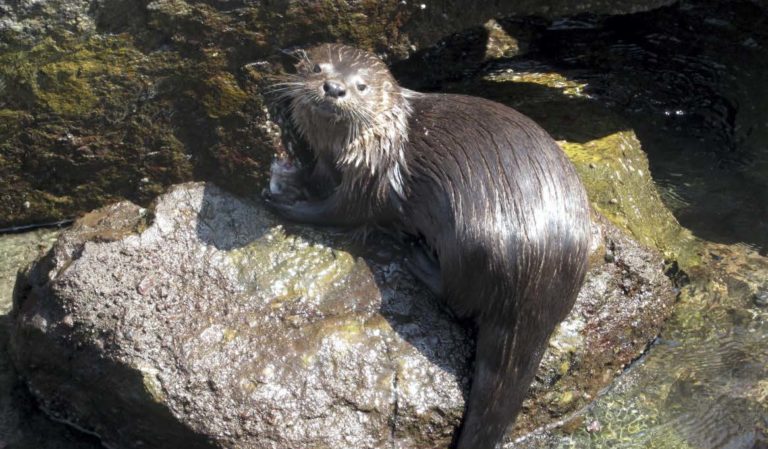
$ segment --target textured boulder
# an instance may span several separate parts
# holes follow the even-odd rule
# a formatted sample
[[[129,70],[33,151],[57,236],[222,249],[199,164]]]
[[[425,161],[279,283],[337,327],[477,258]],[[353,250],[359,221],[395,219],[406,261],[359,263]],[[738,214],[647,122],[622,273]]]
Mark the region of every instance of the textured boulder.
[[[397,249],[384,237],[366,243],[364,252],[340,235],[301,227],[285,228],[256,204],[246,203],[209,184],[182,184],[160,197],[150,211],[123,201],[88,214],[63,233],[51,251],[24,274],[16,288],[10,347],[12,359],[43,407],[55,417],[96,433],[113,447],[368,448],[444,448],[460,421],[470,371],[472,351],[471,336],[399,266]],[[516,434],[550,421],[584,403],[656,335],[675,295],[662,271],[661,259],[601,220],[602,245],[596,249],[594,266],[574,310],[553,339]]]

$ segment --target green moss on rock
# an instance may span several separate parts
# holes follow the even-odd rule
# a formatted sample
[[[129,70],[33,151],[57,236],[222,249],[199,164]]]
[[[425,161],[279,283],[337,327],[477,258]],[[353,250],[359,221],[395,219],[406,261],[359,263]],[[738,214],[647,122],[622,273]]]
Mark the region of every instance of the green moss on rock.
[[[696,245],[691,233],[680,225],[672,214],[664,205],[650,175],[647,158],[638,139],[632,131],[620,131],[613,134],[584,143],[561,141],[561,146],[572,161],[586,187],[592,205],[616,225],[627,231],[642,243],[662,250],[668,258],[675,259],[686,266],[697,264]]]
[[[30,49],[12,52],[0,55],[0,75],[14,88],[10,89],[11,101],[23,105],[28,101],[46,108],[51,112],[63,117],[84,116],[93,112],[98,101],[110,102],[109,98],[103,98],[110,93],[106,87],[136,76],[136,66],[143,56],[135,49],[126,46],[126,42],[120,36],[109,38],[96,38],[81,42],[57,43],[51,39],[47,39]]]
[[[140,47],[134,35],[118,34],[80,38],[44,39],[33,46],[0,53],[0,76],[5,94],[0,105],[0,175],[6,181],[0,187],[0,226],[52,221],[75,216],[110,202],[126,198],[145,206],[170,184],[195,179],[215,180],[244,194],[259,192],[264,172],[258,171],[271,156],[273,149],[266,128],[250,124],[264,122],[265,113],[254,79],[232,70],[227,52],[213,47],[195,54],[185,54],[170,47],[148,51]]]
[[[230,73],[222,72],[207,80],[205,92],[203,95],[202,101],[205,106],[209,116],[216,118],[226,116],[236,112],[240,110],[248,99],[248,97],[244,91],[240,89],[234,77]]]
[[[144,204],[171,183],[194,179],[213,180],[240,194],[253,195],[261,191],[276,143],[266,124],[258,77],[241,70],[245,63],[270,57],[278,47],[322,41],[344,41],[400,57],[414,51],[410,44],[433,32],[457,26],[429,19],[438,11],[431,5],[402,4],[396,0],[351,2],[339,0],[222,7],[218,3],[177,0],[154,0],[141,7],[114,0],[97,9],[95,17],[112,34],[72,36],[55,33],[27,48],[6,49],[0,56],[0,77],[5,95],[0,108],[0,174],[13,182],[1,187],[0,226],[70,217],[116,199],[126,198]],[[644,157],[630,130],[584,96],[584,86],[552,70],[533,69],[524,73],[512,71],[484,78],[479,86],[460,86],[455,90],[483,95],[515,106],[545,126],[564,146],[579,167],[596,208],[644,242],[681,255],[687,238],[654,193]],[[499,26],[486,26],[497,56],[516,53],[521,46]],[[134,18],[122,19],[106,10],[134,11]],[[625,142],[631,154],[621,154],[614,146]],[[450,18],[460,23],[465,16]]]
[[[32,117],[24,111],[7,109],[0,109],[0,136],[8,136],[18,131],[24,124],[29,122]]]
[[[349,275],[356,267],[354,258],[347,252],[336,251],[328,247],[312,243],[299,236],[287,235],[282,227],[274,227],[266,235],[246,246],[232,251],[228,254],[233,263],[239,270],[241,278],[256,291],[272,293],[273,307],[280,307],[282,303],[296,298],[309,296],[313,297],[324,294],[342,279]]]

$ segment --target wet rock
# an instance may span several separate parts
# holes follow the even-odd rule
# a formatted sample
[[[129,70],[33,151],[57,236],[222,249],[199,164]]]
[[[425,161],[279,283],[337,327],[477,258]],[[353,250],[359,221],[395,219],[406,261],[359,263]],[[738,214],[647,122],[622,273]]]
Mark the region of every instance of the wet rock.
[[[544,357],[527,404],[529,410],[516,421],[514,435],[518,436],[545,425],[586,405],[626,366],[640,355],[660,331],[665,320],[672,313],[675,294],[669,280],[663,273],[663,261],[659,255],[638,244],[601,216],[597,216],[595,226],[601,230],[603,246],[593,253],[593,263],[573,310],[558,328]],[[607,259],[603,254],[612,254]]]
[[[576,167],[579,174],[587,189],[590,200],[594,207],[614,224],[624,230],[641,243],[663,251],[669,259],[676,260],[685,267],[698,263],[697,246],[689,230],[681,226],[665,205],[650,174],[649,161],[637,136],[633,131],[622,130],[602,137],[584,141],[559,141],[562,147]]]
[[[68,33],[78,34],[96,31],[98,27],[109,29],[144,23],[142,16],[149,14],[150,20],[171,18],[175,29],[182,30],[184,25],[196,24],[207,32],[228,33],[221,25],[243,27],[256,37],[268,31],[294,32],[303,24],[304,32],[336,34],[336,37],[357,40],[360,45],[375,43],[431,45],[436,39],[469,26],[477,26],[494,17],[534,15],[551,18],[587,13],[612,15],[645,11],[671,4],[672,0],[598,0],[576,3],[562,0],[502,2],[472,2],[457,0],[437,4],[430,2],[413,2],[389,0],[370,5],[363,2],[341,1],[332,5],[294,1],[284,1],[266,5],[251,1],[241,2],[238,6],[210,4],[188,0],[156,0],[141,2],[126,0],[24,0],[1,2],[0,34],[28,42],[53,34]],[[259,22],[243,25],[243,19],[263,19],[277,15],[282,16],[282,24],[272,23],[261,29],[252,25],[265,25]],[[405,28],[399,33],[395,33],[398,27]]]
[[[405,23],[405,28],[411,35],[412,40],[419,48],[433,44],[448,33],[479,25],[492,18],[514,16],[534,16],[552,19],[583,14],[600,14],[607,15],[626,14],[654,9],[674,3],[667,0],[656,0],[644,1],[624,0],[620,1],[600,0],[583,2],[561,1],[556,0],[544,2],[532,0],[510,2],[458,0],[449,2],[442,2],[438,5],[430,2],[408,2],[415,11],[411,13],[411,20]]]
[[[76,35],[95,31],[96,25],[89,13],[89,8],[96,2],[92,0],[30,0],[10,1],[2,0],[0,4],[0,36],[4,38],[0,46],[1,50],[7,43],[15,40],[29,42],[48,36],[64,35],[65,34]]]
[[[29,273],[29,285],[20,292],[13,352],[33,391],[51,414],[92,430],[116,447],[317,447],[381,447],[395,437],[407,447],[419,447],[414,438],[445,442],[460,418],[462,394],[470,352],[465,331],[437,309],[413,282],[394,265],[371,266],[324,243],[323,237],[308,230],[290,236],[270,215],[211,186],[189,185],[176,188],[159,200],[148,227],[149,212],[125,202],[88,214],[60,238],[51,253]],[[428,429],[415,434],[407,429]]]
[[[346,237],[303,227],[285,228],[257,205],[238,199],[209,184],[184,184],[169,190],[148,211],[125,201],[90,213],[61,235],[51,251],[24,274],[16,289],[10,350],[13,360],[42,406],[53,416],[93,432],[114,447],[375,448],[393,445],[402,448],[446,447],[460,420],[469,379],[472,353],[471,332],[461,326],[401,268],[390,241],[368,242],[366,251],[356,250]],[[641,247],[602,219],[597,219],[593,268],[576,306],[553,340],[516,430],[517,435],[583,405],[630,360],[638,356],[657,333],[674,297],[658,255]],[[607,247],[614,256],[608,263],[602,253]]]
[[[58,229],[41,229],[30,232],[4,235],[0,236],[0,316],[7,314],[12,308],[12,294],[18,270],[44,255],[50,248],[55,241],[59,233]]]

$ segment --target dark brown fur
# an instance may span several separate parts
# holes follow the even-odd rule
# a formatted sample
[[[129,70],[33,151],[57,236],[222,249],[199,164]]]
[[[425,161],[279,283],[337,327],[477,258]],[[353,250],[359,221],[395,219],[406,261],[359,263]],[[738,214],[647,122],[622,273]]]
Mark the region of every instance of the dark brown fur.
[[[410,260],[415,274],[434,290],[441,292],[456,315],[474,320],[478,330],[474,376],[464,422],[456,446],[460,449],[490,449],[496,447],[517,415],[554,328],[568,313],[582,284],[587,264],[590,214],[585,192],[572,166],[551,137],[531,120],[506,106],[484,99],[460,95],[422,94],[399,88],[383,64],[374,55],[343,45],[324,45],[309,50],[299,65],[299,74],[286,84],[284,93],[293,106],[291,117],[316,154],[316,177],[335,180],[337,185],[330,195],[319,200],[290,202],[273,197],[267,200],[276,210],[291,220],[326,225],[379,224],[422,237],[438,262],[418,253]],[[329,79],[338,88],[326,96]],[[365,90],[351,90],[362,84],[368,84]]]

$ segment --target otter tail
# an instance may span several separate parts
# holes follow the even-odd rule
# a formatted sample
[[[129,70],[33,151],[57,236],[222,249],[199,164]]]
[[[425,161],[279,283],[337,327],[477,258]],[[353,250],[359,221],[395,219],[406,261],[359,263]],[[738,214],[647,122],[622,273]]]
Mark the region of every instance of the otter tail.
[[[562,317],[561,311],[548,309],[540,304],[536,307],[529,301],[521,301],[517,304],[521,306],[511,318],[502,314],[478,319],[478,331],[474,373],[468,405],[456,449],[493,449],[500,447],[504,434],[519,412],[538,367],[551,332]]]

